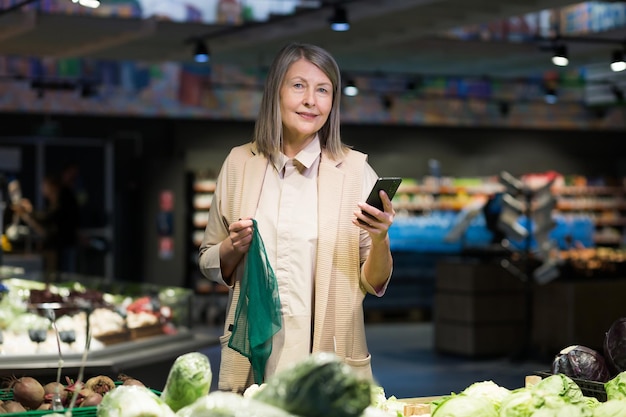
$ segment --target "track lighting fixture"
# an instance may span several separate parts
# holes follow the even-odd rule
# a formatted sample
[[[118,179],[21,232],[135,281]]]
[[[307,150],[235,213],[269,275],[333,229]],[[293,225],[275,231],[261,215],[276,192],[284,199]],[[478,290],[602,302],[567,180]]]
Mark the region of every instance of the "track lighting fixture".
[[[612,71],[615,72],[620,72],[626,70],[626,63],[624,60],[624,51],[621,49],[617,49],[612,51],[612,60],[610,66]]]
[[[346,9],[340,6],[335,6],[334,11],[334,15],[330,19],[330,26],[333,31],[337,31],[339,32],[343,31],[347,31],[351,28],[348,19]]]
[[[354,81],[352,80],[348,80],[343,90],[343,91],[346,96],[352,97],[358,95],[358,89]]]
[[[567,49],[566,45],[558,45],[554,47],[554,53],[552,59],[553,64],[557,66],[567,66],[569,62],[567,54]]]
[[[72,0],[73,3],[77,3],[81,5],[82,6],[92,8],[98,8],[100,5],[100,1],[98,0]]]
[[[209,50],[206,44],[203,40],[199,39],[195,41],[194,52],[194,58],[195,62],[202,63],[207,63],[210,59],[210,55]]]

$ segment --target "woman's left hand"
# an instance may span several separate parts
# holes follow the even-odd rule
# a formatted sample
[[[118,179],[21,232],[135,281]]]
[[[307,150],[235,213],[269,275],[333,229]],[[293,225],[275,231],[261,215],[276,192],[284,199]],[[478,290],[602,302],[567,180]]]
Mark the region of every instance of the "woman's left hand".
[[[382,240],[386,239],[388,230],[393,222],[395,214],[395,211],[390,199],[384,191],[379,191],[384,211],[379,210],[375,207],[363,202],[357,203],[360,210],[354,211],[355,219],[353,219],[353,224],[369,232],[372,239],[375,240],[377,239]]]

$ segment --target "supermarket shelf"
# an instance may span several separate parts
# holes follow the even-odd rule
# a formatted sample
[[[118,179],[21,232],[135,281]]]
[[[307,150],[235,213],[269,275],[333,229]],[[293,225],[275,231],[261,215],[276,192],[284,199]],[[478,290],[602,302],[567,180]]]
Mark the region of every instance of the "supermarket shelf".
[[[460,193],[475,194],[487,194],[505,191],[505,187],[499,183],[492,183],[488,182],[483,184],[465,185],[419,185],[413,184],[401,185],[396,193],[400,194],[404,193],[413,194],[456,194]],[[626,193],[626,187],[616,186],[591,186],[555,186],[551,188],[552,193],[558,195],[571,195],[576,196],[580,195],[584,196],[591,195],[614,195]]]
[[[616,245],[621,243],[624,237],[620,236],[609,236],[595,235],[594,237],[594,241],[596,244],[603,245]]]

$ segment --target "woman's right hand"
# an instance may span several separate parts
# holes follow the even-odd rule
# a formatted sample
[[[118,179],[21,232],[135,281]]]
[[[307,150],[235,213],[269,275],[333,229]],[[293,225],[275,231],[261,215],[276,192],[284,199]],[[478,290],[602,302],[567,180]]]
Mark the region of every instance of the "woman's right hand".
[[[231,244],[232,250],[236,253],[243,255],[248,251],[252,240],[253,232],[253,222],[251,218],[238,220],[230,224],[228,229],[229,231],[229,239]]]
[[[235,269],[243,257],[248,252],[253,236],[253,222],[251,218],[241,219],[232,223],[228,227],[229,235],[222,243],[220,247],[220,262],[222,277],[227,284],[232,285],[234,284],[232,276]]]

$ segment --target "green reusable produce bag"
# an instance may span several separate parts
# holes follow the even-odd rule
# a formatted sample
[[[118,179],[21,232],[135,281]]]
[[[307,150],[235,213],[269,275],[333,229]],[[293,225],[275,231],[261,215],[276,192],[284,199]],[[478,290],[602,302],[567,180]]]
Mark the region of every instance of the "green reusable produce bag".
[[[253,238],[245,262],[239,297],[235,312],[234,322],[231,336],[229,340],[229,347],[235,350],[249,359],[253,370],[255,383],[259,384],[263,383],[266,363],[272,351],[272,337],[282,328],[281,307],[276,277],[268,259],[263,242],[257,227],[257,222],[253,218]]]

